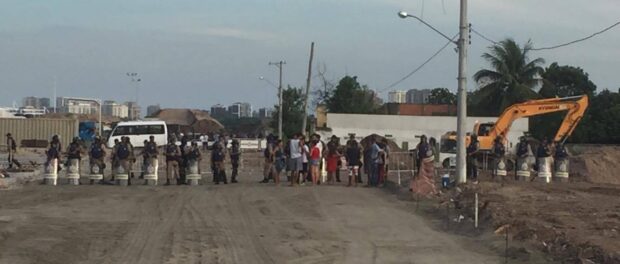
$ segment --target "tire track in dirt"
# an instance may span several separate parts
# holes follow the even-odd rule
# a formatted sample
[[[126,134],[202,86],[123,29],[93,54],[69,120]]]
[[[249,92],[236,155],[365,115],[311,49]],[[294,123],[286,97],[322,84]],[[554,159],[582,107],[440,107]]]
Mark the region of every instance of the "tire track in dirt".
[[[143,200],[138,212],[131,218],[137,220],[133,226],[133,230],[124,237],[124,242],[119,245],[109,256],[103,263],[143,263],[148,264],[161,262],[164,252],[170,252],[171,243],[170,239],[165,239],[172,235],[172,227],[181,217],[181,207],[176,205],[183,204],[186,194],[179,192],[173,195],[166,191],[158,191],[148,193],[149,197]]]

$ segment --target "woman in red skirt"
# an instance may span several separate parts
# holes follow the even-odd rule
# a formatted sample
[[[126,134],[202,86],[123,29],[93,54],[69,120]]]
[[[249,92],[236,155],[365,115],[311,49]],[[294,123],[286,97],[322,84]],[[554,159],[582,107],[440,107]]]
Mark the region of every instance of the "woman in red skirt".
[[[331,184],[335,184],[336,176],[336,172],[338,169],[338,163],[341,157],[341,154],[339,153],[338,146],[338,139],[335,135],[333,136],[332,136],[331,140],[328,144],[327,159],[326,169],[328,174],[328,180]]]

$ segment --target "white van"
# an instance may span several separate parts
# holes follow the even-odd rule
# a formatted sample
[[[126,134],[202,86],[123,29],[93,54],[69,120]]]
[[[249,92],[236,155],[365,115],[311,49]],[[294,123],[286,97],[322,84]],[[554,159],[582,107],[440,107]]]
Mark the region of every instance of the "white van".
[[[121,122],[113,129],[108,138],[107,145],[111,149],[114,145],[114,140],[116,139],[120,140],[124,136],[129,137],[132,144],[136,147],[143,147],[143,140],[149,140],[150,135],[154,136],[155,141],[158,146],[162,146],[167,144],[168,134],[166,123],[163,121],[133,121],[129,122]]]

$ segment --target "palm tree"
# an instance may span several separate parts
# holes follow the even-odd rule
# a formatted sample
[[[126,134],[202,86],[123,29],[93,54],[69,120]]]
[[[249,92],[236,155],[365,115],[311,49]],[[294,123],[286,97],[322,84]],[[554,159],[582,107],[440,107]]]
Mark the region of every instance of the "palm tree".
[[[539,76],[544,70],[540,65],[544,63],[544,59],[539,58],[529,61],[528,54],[532,47],[531,41],[529,41],[521,48],[513,39],[509,38],[489,47],[489,52],[483,54],[482,57],[491,64],[492,69],[483,69],[475,73],[474,80],[479,84],[480,89],[474,92],[475,96],[474,103],[480,111],[486,114],[497,115],[501,113],[505,108],[513,104],[525,101],[540,96],[533,90],[539,84],[540,80]]]

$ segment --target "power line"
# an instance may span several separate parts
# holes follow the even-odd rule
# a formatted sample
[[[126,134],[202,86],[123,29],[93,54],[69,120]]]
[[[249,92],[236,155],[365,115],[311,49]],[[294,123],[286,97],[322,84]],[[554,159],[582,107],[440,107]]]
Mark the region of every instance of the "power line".
[[[588,36],[562,44],[552,46],[539,48],[533,48],[529,50],[537,51],[544,50],[549,50],[567,46],[587,40],[595,36],[603,33],[619,25],[620,25],[620,21],[619,21],[603,29]],[[479,32],[472,28],[472,32],[482,38],[494,44],[498,44],[498,42],[493,40],[492,39],[487,37],[483,34]]]
[[[562,47],[566,46],[580,42],[587,40],[595,36],[603,33],[619,25],[620,25],[620,20],[612,25],[600,31],[594,33],[586,37],[569,42],[566,43],[553,46],[540,48],[533,48],[530,50],[548,50]]]
[[[378,92],[380,93],[385,91],[399,84],[413,75],[423,68],[423,67],[431,61],[438,55],[447,47],[451,44],[454,43],[454,39],[459,35],[457,33],[456,35],[436,52],[420,65],[411,72],[402,78],[395,82],[390,85],[384,89]]]
[[[499,43],[491,39],[480,33],[474,29],[472,27],[472,32],[482,38],[494,44],[498,44]]]

